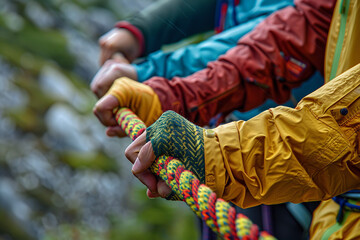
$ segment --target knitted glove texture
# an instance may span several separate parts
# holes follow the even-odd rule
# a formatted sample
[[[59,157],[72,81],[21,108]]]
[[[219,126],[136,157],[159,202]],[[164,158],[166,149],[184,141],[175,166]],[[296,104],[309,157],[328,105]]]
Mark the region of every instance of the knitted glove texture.
[[[172,111],[168,111],[161,115],[161,116],[154,124],[147,128],[146,132],[146,140],[151,141],[154,153],[156,157],[163,155],[175,157],[176,158],[183,162],[187,170],[192,171],[201,183],[205,183],[205,172],[204,149],[204,136],[203,138],[204,129],[195,125],[184,118],[180,115]]]

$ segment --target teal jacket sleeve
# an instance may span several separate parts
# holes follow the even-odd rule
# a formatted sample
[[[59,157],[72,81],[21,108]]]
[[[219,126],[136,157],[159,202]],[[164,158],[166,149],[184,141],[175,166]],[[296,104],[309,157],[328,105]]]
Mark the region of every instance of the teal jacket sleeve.
[[[155,77],[143,82],[153,88],[160,98],[163,110],[174,110],[199,125],[208,124],[210,118],[219,113],[227,113],[235,109],[242,111],[247,111],[259,106],[267,99],[272,99],[278,103],[283,103],[289,100],[291,89],[300,86],[302,82],[306,80],[318,69],[323,74],[323,69],[326,41],[335,1],[321,0],[322,1],[298,0],[296,7],[288,7],[278,11],[259,24],[256,29],[241,39],[238,44],[216,60],[209,63],[206,68],[185,78],[173,77],[170,82],[167,78]]]
[[[165,52],[161,50],[152,53],[141,62],[133,65],[137,71],[138,81],[142,82],[154,76],[161,76],[170,79],[176,76],[185,77],[205,68],[208,62],[214,61],[221,55],[231,48],[236,46],[237,41],[243,36],[250,31],[266,17],[264,15],[251,20],[246,23],[234,27],[216,35],[200,43],[186,46],[171,52]]]
[[[228,10],[224,16],[226,25],[224,31],[198,44],[194,44],[169,52],[165,52],[160,50],[150,54],[141,62],[134,66],[137,72],[138,77],[138,81],[142,82],[154,76],[161,76],[170,79],[176,76],[181,77],[185,77],[205,68],[209,62],[214,61],[221,55],[226,53],[230,48],[235,47],[238,40],[253,29],[268,16],[274,12],[287,6],[293,5],[293,0],[267,0],[241,1],[235,6],[233,0],[228,0]],[[214,14],[218,17],[220,9],[218,5]],[[204,17],[204,12],[200,11],[202,17]],[[162,7],[156,7],[159,12]],[[193,27],[197,25],[193,23]]]

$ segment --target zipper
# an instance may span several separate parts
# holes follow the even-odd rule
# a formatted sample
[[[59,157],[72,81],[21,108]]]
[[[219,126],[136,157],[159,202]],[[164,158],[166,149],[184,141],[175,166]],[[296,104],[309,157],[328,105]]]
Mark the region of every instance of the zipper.
[[[350,0],[341,0],[339,11],[341,15],[340,23],[340,27],[334,55],[330,74],[330,80],[331,80],[336,77],[336,74],[338,69],[339,61],[341,54],[343,44],[344,40],[346,25],[349,9]]]

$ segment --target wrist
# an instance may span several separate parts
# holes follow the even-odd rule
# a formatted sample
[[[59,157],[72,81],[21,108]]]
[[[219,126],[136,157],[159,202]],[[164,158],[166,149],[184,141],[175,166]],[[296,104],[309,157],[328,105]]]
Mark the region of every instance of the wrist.
[[[115,24],[115,26],[116,28],[121,29],[125,29],[131,33],[134,37],[136,40],[137,44],[136,45],[138,46],[135,46],[136,50],[135,58],[142,56],[144,52],[145,46],[145,42],[144,37],[141,31],[136,27],[130,23],[126,21],[120,21]]]
[[[222,154],[217,128],[214,129],[206,129],[204,132],[204,149],[205,179],[205,183],[211,190],[215,192],[218,197],[222,197],[224,194],[227,176],[226,169],[225,165],[223,161],[220,161],[223,159]]]

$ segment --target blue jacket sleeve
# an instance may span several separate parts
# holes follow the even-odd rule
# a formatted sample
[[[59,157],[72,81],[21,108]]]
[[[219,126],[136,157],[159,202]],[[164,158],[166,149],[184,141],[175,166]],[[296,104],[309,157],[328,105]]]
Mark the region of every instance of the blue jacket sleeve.
[[[185,77],[193,73],[205,68],[208,62],[214,61],[221,55],[231,48],[234,47],[239,39],[254,28],[259,23],[266,17],[264,16],[260,16],[248,22],[232,28],[214,36],[198,44],[194,44],[183,47],[172,52],[165,52],[160,50],[151,54],[143,61],[137,64],[134,64],[138,77],[138,81],[142,82],[154,76],[161,76],[170,79],[174,77],[174,76]]]
[[[237,6],[230,4],[234,1],[229,0],[226,16],[226,26],[227,30],[208,39],[198,44],[186,46],[171,52],[165,52],[160,50],[147,56],[145,60],[140,63],[134,65],[138,76],[138,81],[142,82],[154,76],[160,76],[169,79],[173,78],[174,76],[185,77],[205,68],[208,62],[214,61],[228,50],[236,45],[238,40],[248,33],[269,15],[277,10],[293,4],[293,0],[279,0],[281,1],[271,0],[241,1]]]

